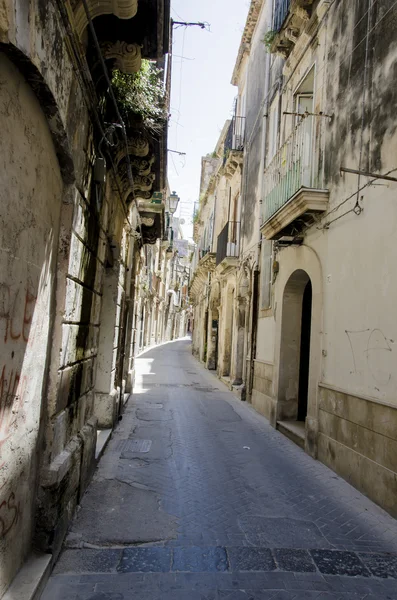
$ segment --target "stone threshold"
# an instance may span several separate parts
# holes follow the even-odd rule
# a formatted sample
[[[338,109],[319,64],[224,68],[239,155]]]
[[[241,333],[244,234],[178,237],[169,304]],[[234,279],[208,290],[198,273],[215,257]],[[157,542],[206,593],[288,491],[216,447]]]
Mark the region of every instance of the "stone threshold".
[[[95,455],[95,461],[98,462],[103,454],[108,442],[110,439],[113,429],[109,428],[110,429],[105,429],[97,430],[97,437]]]
[[[278,430],[296,444],[304,450],[305,444],[305,434],[306,436],[305,427],[305,423],[302,421],[297,421],[277,421],[276,429]]]
[[[2,600],[38,600],[50,575],[52,555],[38,552],[32,552],[23,565],[3,597]]]

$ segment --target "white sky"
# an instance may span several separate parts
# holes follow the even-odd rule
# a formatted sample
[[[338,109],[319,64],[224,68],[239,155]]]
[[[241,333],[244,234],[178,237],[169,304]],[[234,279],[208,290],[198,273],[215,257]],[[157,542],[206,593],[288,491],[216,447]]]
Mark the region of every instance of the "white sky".
[[[173,28],[173,70],[171,100],[171,114],[168,143],[169,149],[186,152],[186,156],[168,153],[168,176],[171,190],[175,190],[180,197],[178,214],[187,221],[183,228],[186,236],[191,236],[192,228],[187,224],[191,222],[194,201],[198,201],[201,164],[201,157],[213,151],[226,119],[230,118],[234,99],[237,90],[230,83],[249,6],[249,0],[171,0],[171,16],[176,21],[206,22],[210,23],[210,32],[194,27]]]

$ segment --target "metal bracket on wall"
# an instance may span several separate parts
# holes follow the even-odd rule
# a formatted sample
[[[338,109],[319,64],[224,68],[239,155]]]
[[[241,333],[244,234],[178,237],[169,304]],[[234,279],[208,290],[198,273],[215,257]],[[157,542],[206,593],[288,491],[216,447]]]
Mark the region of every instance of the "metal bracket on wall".
[[[376,174],[365,171],[358,170],[346,168],[344,167],[340,167],[340,173],[344,172],[372,178],[376,179],[380,179],[395,182],[397,182],[397,178],[386,175]]]

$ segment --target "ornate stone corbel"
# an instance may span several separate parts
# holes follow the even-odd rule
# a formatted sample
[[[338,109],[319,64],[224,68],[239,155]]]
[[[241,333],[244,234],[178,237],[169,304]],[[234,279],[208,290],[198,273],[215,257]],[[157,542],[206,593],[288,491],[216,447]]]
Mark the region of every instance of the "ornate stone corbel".
[[[130,158],[131,166],[134,172],[140,175],[150,175],[151,167],[154,161],[154,156],[150,158],[144,158],[134,157]]]
[[[134,190],[139,190],[148,191],[152,188],[154,180],[155,180],[155,175],[153,174],[146,175],[148,176],[136,175],[134,178]]]
[[[102,15],[114,14],[117,17],[121,19],[129,19],[134,17],[138,10],[138,0],[87,0],[88,7],[91,18],[93,19]],[[74,10],[74,16],[75,26],[78,36],[81,38],[88,24],[88,20],[83,3],[82,4],[81,0],[76,3]]]
[[[298,40],[300,32],[298,28],[287,28],[285,32],[285,37],[295,45]]]
[[[152,227],[154,223],[154,218],[148,217],[144,217],[144,215],[141,219],[142,224],[148,227]]]
[[[294,12],[296,16],[304,21],[308,21],[310,18],[310,12],[308,8],[304,6],[300,5],[302,6],[296,6]]]
[[[141,51],[141,46],[135,43],[127,43],[124,41],[118,41],[114,42],[105,42],[102,46],[103,53],[106,59],[115,59],[115,66],[124,73],[131,74],[138,72],[140,70],[142,62]]]

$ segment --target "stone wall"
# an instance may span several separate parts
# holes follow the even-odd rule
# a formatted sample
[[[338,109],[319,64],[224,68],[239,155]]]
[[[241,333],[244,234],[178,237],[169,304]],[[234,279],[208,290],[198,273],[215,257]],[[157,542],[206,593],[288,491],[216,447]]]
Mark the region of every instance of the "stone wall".
[[[94,176],[96,160],[100,155],[100,131],[91,113],[92,89],[84,83],[84,73],[68,43],[68,32],[58,3],[52,0],[0,0],[0,124],[2,128],[0,143],[0,340],[0,565],[0,598],[34,546],[56,556],[76,507],[86,488],[94,469],[98,418],[103,426],[112,426],[118,411],[117,401],[111,418],[103,419],[104,407],[95,392],[121,397],[133,358],[131,336],[134,289],[130,282],[136,243],[132,238],[137,226],[137,210],[134,203],[126,204],[126,196],[120,193],[108,164],[106,182]],[[106,369],[97,370],[101,339],[109,354]],[[108,295],[106,285],[110,270],[114,276],[114,287]]]
[[[55,267],[57,258],[62,189],[62,180],[53,142],[45,116],[35,95],[19,71],[4,54],[0,54],[0,125],[2,133],[0,140],[0,219],[1,227],[0,274],[0,479],[0,597],[22,563],[29,549],[34,517],[34,495],[37,472],[37,451],[40,446],[42,432],[42,396],[46,381],[46,374],[55,296]]]
[[[252,391],[251,402],[254,408],[263,415],[274,425],[276,421],[276,403],[273,397],[273,365],[256,359],[254,361],[253,387]]]
[[[334,388],[321,385],[319,389],[319,411],[318,458],[337,472],[350,483],[384,508],[397,518],[397,407],[378,402],[373,399],[354,396]]]

